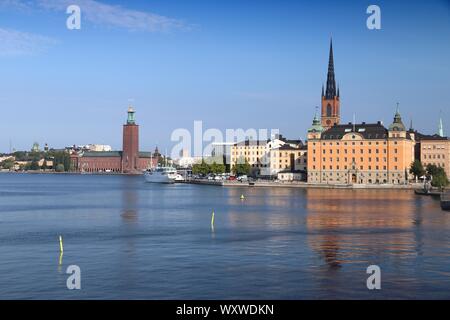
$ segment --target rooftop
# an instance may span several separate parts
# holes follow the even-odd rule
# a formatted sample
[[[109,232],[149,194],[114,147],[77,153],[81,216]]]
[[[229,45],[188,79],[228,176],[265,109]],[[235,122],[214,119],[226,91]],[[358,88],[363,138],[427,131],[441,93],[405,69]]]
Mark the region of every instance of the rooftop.
[[[325,140],[342,139],[343,136],[349,133],[357,133],[362,135],[366,139],[383,139],[387,138],[388,134],[388,130],[384,127],[382,123],[380,122],[369,124],[364,123],[360,124],[354,124],[350,123],[346,124],[335,125],[330,128],[322,133],[322,139]]]

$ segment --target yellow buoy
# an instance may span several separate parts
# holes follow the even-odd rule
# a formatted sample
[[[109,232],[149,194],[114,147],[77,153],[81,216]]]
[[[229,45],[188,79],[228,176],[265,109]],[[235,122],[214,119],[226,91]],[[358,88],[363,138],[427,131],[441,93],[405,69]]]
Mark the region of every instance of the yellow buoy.
[[[61,235],[59,237],[60,251],[62,254],[64,250],[63,249],[63,239]]]
[[[245,196],[242,194],[240,198],[241,200],[245,200]]]
[[[215,217],[215,213],[213,210],[212,214],[211,223],[211,228],[214,229],[214,221]]]
[[[63,257],[63,253],[61,250],[59,257],[59,266],[63,265],[62,264]]]

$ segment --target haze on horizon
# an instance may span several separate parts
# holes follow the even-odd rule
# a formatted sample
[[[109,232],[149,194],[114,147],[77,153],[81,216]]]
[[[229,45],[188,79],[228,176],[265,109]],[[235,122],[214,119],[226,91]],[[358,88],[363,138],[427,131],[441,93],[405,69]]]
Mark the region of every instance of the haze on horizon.
[[[351,122],[355,113],[357,121],[391,123],[398,101],[405,124],[425,133],[436,133],[439,117],[443,119],[445,133],[450,134],[450,6],[447,0],[417,1],[378,1],[382,15],[382,30],[369,30],[366,26],[368,1],[266,1],[248,0],[192,1],[170,0],[140,1],[108,0],[0,0],[0,102],[2,113],[0,120],[0,152],[8,152],[11,144],[16,150],[29,150],[34,141],[57,148],[75,144],[95,143],[112,145],[114,149],[122,149],[122,128],[129,102],[135,106],[142,150],[153,150],[157,144],[161,151],[171,147],[170,137],[173,130],[183,127],[192,131],[195,119],[203,121],[204,130],[211,128],[278,129],[287,137],[304,139],[320,100],[322,84],[326,81],[329,41],[332,36],[336,77],[340,87],[342,122]],[[79,4],[82,11],[82,30],[67,30],[66,25],[68,3]]]

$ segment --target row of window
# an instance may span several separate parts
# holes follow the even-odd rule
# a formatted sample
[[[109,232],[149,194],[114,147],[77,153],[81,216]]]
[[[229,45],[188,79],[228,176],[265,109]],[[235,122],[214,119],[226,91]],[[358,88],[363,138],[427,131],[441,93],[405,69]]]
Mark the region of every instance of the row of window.
[[[380,158],[375,158],[375,162],[378,163],[380,162]],[[385,157],[383,157],[383,162],[385,163],[387,162],[387,158]],[[343,162],[348,162],[348,160],[349,158],[345,157]],[[361,161],[359,162],[364,162],[364,158],[362,157],[358,159]],[[372,158],[370,157],[366,159],[369,161],[367,162],[372,162]],[[333,162],[333,158],[331,156],[329,159],[329,162]],[[352,160],[350,161],[355,162],[356,160],[356,158],[354,157],[351,158]],[[398,162],[398,158],[396,157],[394,157],[394,162]],[[324,156],[321,161],[326,162],[326,158]],[[336,162],[340,162],[340,159],[342,158],[335,158],[336,160]],[[313,162],[316,162],[316,158],[314,157],[312,158]]]
[[[328,144],[331,146],[335,145],[339,146],[341,142],[329,142]],[[361,141],[360,143],[359,141],[359,145],[364,146],[365,144],[365,142]],[[322,142],[322,146],[326,146],[327,144],[326,142]],[[382,145],[387,145],[387,142],[385,141],[383,141]],[[352,141],[354,142],[351,142],[351,145],[356,145],[356,142]],[[379,145],[381,143],[377,141],[376,143],[375,141],[375,145]],[[346,146],[348,145],[348,142],[344,142],[343,145]],[[396,141],[394,141],[394,145],[396,145],[399,143]],[[372,142],[368,142],[367,144],[370,146],[371,144],[372,146]],[[316,144],[316,142],[313,142],[313,146],[317,145]],[[318,142],[317,144],[319,144]]]
[[[445,149],[445,146],[441,145],[432,145],[434,146],[428,145],[429,146],[424,145],[422,149],[425,150],[429,149],[428,150],[434,149],[433,150],[439,149],[437,150],[444,149]]]
[[[369,154],[372,154],[372,150],[375,150],[375,153],[379,154],[381,149],[369,149],[367,150]],[[356,149],[351,149],[351,153],[354,154],[356,154]],[[325,154],[327,153],[327,149],[323,149],[321,153]],[[358,149],[360,150],[359,154],[364,154],[364,149]],[[328,149],[329,153],[328,151],[329,154],[333,154],[333,149]],[[335,150],[336,154],[340,154],[340,150],[338,149]],[[399,149],[395,148],[394,151],[395,154],[397,154]],[[348,149],[344,149],[344,154],[348,154]],[[382,149],[384,154],[387,154],[387,149]],[[316,149],[313,149],[313,154],[317,153],[316,152]]]
[[[445,159],[445,155],[444,154],[440,155],[442,154],[436,154],[438,155],[435,154],[426,156],[428,155],[424,154],[423,157],[425,159],[442,159],[440,158]]]
[[[332,166],[334,165],[329,165],[328,168],[328,170],[341,170],[341,168],[343,168],[343,170],[349,170],[350,167],[352,170],[356,170],[357,166],[351,166],[345,165],[342,167],[340,165]],[[380,170],[380,166],[365,166],[361,165],[357,168],[359,168],[359,170],[368,170],[366,171],[376,170],[376,171]],[[322,170],[327,170],[327,166],[323,165],[322,168]],[[382,170],[387,170],[387,166],[382,166]],[[313,165],[311,169],[316,170],[316,165]],[[393,168],[394,170],[398,170],[398,166],[394,166]]]

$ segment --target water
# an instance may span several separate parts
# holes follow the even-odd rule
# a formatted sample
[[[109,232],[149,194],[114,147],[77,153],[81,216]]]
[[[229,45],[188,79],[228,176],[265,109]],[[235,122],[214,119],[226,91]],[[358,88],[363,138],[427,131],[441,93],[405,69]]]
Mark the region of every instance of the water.
[[[382,299],[450,299],[450,213],[442,212],[437,201],[429,197],[416,197],[412,191],[291,189],[287,188],[229,188],[189,185],[156,185],[143,183],[143,177],[67,175],[0,174],[0,299]],[[366,268],[373,264],[379,265],[382,272],[382,290],[370,292],[366,287]],[[81,290],[67,290],[65,269],[70,265],[78,265],[81,269]],[[64,238],[64,254],[60,266],[58,237],[61,233]],[[215,231],[211,230],[211,212],[215,209]],[[239,199],[242,193],[247,197],[244,202]]]

